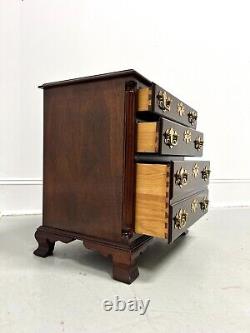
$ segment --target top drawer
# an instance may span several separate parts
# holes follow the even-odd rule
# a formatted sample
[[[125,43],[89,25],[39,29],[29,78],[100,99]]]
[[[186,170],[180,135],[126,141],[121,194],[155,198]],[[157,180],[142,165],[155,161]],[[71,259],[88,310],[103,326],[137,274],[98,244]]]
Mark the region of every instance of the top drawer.
[[[189,127],[196,128],[198,113],[186,104],[175,97],[157,85],[153,83],[151,87],[143,88],[138,89],[137,110],[139,112],[151,112],[179,123]]]

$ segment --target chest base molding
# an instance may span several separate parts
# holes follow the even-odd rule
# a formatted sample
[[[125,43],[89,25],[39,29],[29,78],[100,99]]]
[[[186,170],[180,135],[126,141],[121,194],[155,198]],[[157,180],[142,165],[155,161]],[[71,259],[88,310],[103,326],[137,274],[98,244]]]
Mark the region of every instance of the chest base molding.
[[[124,239],[124,242],[116,243],[88,236],[81,234],[49,227],[40,226],[35,233],[35,237],[38,243],[38,248],[34,251],[34,255],[45,258],[53,254],[55,243],[58,241],[62,242],[66,244],[76,240],[81,240],[86,248],[98,252],[105,257],[111,258],[113,267],[112,275],[114,279],[127,284],[131,284],[139,275],[137,260],[139,256],[147,247],[153,241],[153,237],[142,235],[132,240],[130,239]],[[188,230],[186,230],[181,236],[186,235]]]

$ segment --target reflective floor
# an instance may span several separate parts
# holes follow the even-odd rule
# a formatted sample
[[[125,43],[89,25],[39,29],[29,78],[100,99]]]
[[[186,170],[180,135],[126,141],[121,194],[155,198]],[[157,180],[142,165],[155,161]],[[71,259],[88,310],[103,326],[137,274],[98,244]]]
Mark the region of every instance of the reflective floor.
[[[139,259],[140,277],[130,286],[111,280],[112,262],[98,254],[85,249],[80,241],[67,244],[56,243],[54,255],[45,259],[34,256],[32,252],[36,247],[36,242],[33,236],[35,230],[41,223],[41,216],[27,216],[3,217],[0,221],[0,333],[16,332],[20,333],[95,332],[141,332],[200,333],[205,332],[220,333],[225,332],[229,333],[250,332],[250,208],[211,210],[208,216],[192,227],[188,235],[169,247],[162,241],[154,241]],[[125,308],[123,301],[150,300],[146,313],[142,316],[140,309],[136,308],[135,303],[128,309],[128,302],[125,311],[116,311],[110,308],[105,312],[103,303],[105,300],[114,302],[116,296],[120,298],[119,309]]]

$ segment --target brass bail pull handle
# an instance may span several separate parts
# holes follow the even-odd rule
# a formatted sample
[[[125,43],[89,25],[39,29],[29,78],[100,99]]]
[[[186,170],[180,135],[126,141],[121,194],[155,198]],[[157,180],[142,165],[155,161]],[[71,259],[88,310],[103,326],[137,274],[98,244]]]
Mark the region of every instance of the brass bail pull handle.
[[[202,179],[205,181],[208,181],[211,173],[211,170],[207,168],[209,167],[206,166],[205,167],[201,172]]]
[[[180,209],[178,213],[176,215],[174,219],[175,224],[174,224],[176,229],[182,229],[186,226],[188,213],[187,213],[185,209]]]
[[[194,141],[194,145],[196,150],[200,151],[203,147],[204,143],[203,139],[199,136],[200,137],[197,137]]]
[[[175,175],[175,184],[179,186],[181,188],[186,185],[187,185],[188,181],[188,174],[187,170],[182,167],[181,168],[181,169],[176,172]]]
[[[167,94],[166,91],[160,90],[158,94],[157,93],[158,104],[159,108],[163,111],[165,112],[166,111],[170,111],[171,99]]]
[[[202,211],[207,211],[208,209],[209,201],[207,197],[203,198],[203,199],[200,203],[200,207]]]
[[[188,120],[191,125],[194,125],[196,123],[197,119],[198,116],[196,111],[191,111],[193,112],[189,112],[188,115]]]
[[[163,135],[164,139],[164,143],[171,149],[178,144],[178,138],[179,136],[176,130],[173,129],[175,128],[169,128],[171,129],[167,129]]]

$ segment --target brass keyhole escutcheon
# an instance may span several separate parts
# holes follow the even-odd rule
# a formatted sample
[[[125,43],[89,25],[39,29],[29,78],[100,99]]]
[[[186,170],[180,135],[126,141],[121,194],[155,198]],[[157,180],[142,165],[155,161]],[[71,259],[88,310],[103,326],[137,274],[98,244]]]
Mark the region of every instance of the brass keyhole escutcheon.
[[[177,111],[181,117],[185,114],[185,107],[183,103],[182,102],[178,102],[177,107]]]
[[[190,143],[192,140],[192,134],[190,130],[185,130],[184,133],[183,139],[186,143]]]
[[[184,228],[187,222],[187,218],[188,214],[185,209],[180,209],[178,213],[176,215],[174,219],[175,223],[175,225],[174,225],[176,229],[180,229],[179,230]]]
[[[199,202],[198,201],[197,199],[194,199],[191,204],[191,210],[194,214],[195,213],[198,207]]]
[[[167,95],[166,91],[160,90],[157,96],[158,102],[158,106],[159,106],[161,110],[166,111],[170,111],[171,98]]]
[[[181,168],[181,169],[176,172],[175,175],[175,184],[179,186],[181,188],[186,185],[187,185],[188,179],[188,174],[187,170],[182,167]]]
[[[195,163],[192,169],[192,174],[194,177],[195,178],[198,176],[199,172],[199,167],[197,163]]]
[[[177,132],[177,131],[172,128],[168,129],[167,129],[163,135],[164,137],[164,143],[171,149],[175,146],[176,146],[178,142],[178,138],[179,136]]]

